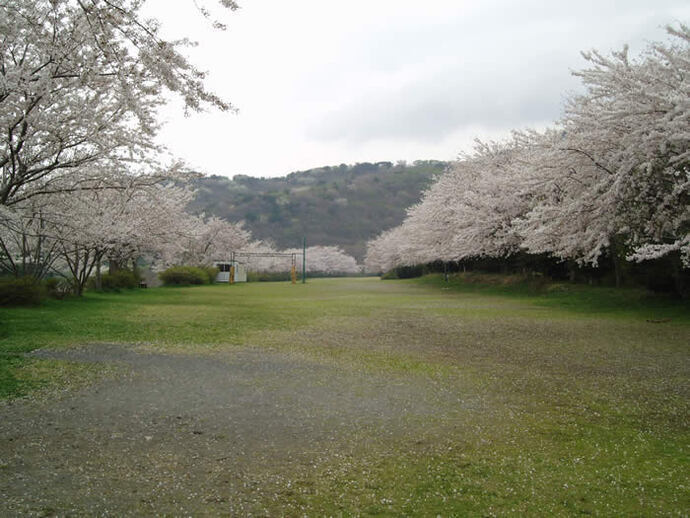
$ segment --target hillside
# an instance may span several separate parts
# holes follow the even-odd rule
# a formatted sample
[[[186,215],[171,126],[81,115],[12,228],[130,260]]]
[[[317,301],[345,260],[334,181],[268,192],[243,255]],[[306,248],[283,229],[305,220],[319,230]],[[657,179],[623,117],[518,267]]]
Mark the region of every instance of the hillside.
[[[256,239],[270,240],[282,248],[300,246],[305,235],[309,245],[338,245],[361,261],[364,255],[367,240],[384,230],[399,225],[404,218],[406,208],[419,201],[421,191],[429,185],[434,175],[440,174],[447,166],[447,162],[435,161],[416,161],[412,164],[384,162],[334,166],[295,172],[281,178],[257,178],[241,175],[232,178],[213,176],[201,178],[197,181],[198,194],[193,210],[235,221],[243,221]]]

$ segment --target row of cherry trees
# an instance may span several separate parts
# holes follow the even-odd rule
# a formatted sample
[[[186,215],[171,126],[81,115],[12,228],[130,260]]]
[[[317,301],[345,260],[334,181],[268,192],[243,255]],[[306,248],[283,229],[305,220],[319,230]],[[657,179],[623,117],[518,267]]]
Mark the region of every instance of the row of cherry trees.
[[[354,274],[360,272],[361,270],[354,257],[347,254],[340,248],[335,246],[311,246],[306,249],[306,271],[309,273],[317,273],[329,275],[342,274]],[[298,258],[301,257],[302,249],[289,249],[288,251],[292,253],[296,253]]]
[[[345,274],[355,274],[360,272],[362,268],[357,264],[356,259],[345,252],[339,247],[318,245],[306,248],[306,272],[330,275]],[[247,244],[243,251],[255,254],[267,254],[263,257],[259,256],[250,256],[247,260],[248,271],[272,273],[279,273],[288,272],[291,267],[291,259],[288,255],[281,257],[272,256],[272,254],[294,254],[298,270],[301,269],[303,249],[295,248],[280,250],[270,243],[263,241],[254,241]]]
[[[118,188],[97,188],[75,192],[60,192],[35,198],[24,204],[25,210],[12,210],[0,207],[4,216],[0,231],[0,267],[18,277],[30,275],[40,279],[54,272],[62,272],[68,275],[76,292],[81,295],[90,277],[100,280],[101,264],[107,262],[110,270],[126,267],[144,255],[154,267],[160,269],[177,264],[212,265],[216,261],[229,259],[233,250],[260,253],[293,253],[301,259],[302,249],[278,250],[262,241],[252,241],[251,234],[240,226],[215,217],[207,218],[186,213],[186,209],[194,194],[188,187],[155,182],[148,185],[127,178]],[[336,247],[314,246],[307,249],[307,271],[329,274],[356,273],[360,270],[355,259]],[[284,258],[253,258],[248,267],[252,271],[285,272],[291,267]]]
[[[21,210],[1,208],[4,216],[0,231],[0,268],[17,276],[31,275],[39,279],[56,272],[66,274],[71,280],[75,291],[80,295],[93,273],[100,280],[101,263],[107,262],[110,270],[126,267],[142,256],[148,257],[149,261],[161,267],[176,264],[211,264],[216,258],[225,256],[229,251],[244,247],[250,241],[250,235],[238,225],[219,219],[188,214],[185,210],[194,193],[188,188],[156,182],[146,185],[126,177],[117,188],[98,188],[73,192],[60,192],[33,198],[22,205]]]
[[[397,266],[421,264],[436,261],[458,261],[476,258],[507,258],[519,253],[542,254],[584,265],[597,266],[603,257],[612,258],[618,278],[623,261],[645,261],[675,254],[686,269],[690,266],[690,27],[668,27],[669,42],[653,43],[636,59],[629,58],[627,47],[607,57],[595,51],[583,54],[592,66],[577,73],[584,85],[585,94],[569,97],[564,114],[554,127],[541,132],[522,130],[503,142],[478,142],[473,153],[462,157],[424,193],[421,203],[410,208],[403,224],[378,236],[369,243],[366,264],[368,271],[386,271]]]

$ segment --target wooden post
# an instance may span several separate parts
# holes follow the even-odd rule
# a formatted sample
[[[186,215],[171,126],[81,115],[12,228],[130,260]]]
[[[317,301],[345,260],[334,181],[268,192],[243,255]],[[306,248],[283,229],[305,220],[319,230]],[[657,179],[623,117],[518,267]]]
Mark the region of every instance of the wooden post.
[[[302,264],[302,284],[306,283],[306,237],[304,237],[303,240],[303,245]]]

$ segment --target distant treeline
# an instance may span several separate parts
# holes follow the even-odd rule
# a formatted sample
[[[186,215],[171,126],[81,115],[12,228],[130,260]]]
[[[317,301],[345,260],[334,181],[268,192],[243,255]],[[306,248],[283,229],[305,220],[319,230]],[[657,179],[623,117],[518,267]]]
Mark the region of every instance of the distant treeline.
[[[418,202],[422,193],[431,183],[433,178],[443,172],[449,164],[445,161],[420,160],[409,164],[403,161],[394,162],[359,163],[352,165],[343,164],[295,172],[281,178],[256,178],[236,174],[232,179],[222,176],[212,176],[199,179],[197,183],[198,194],[192,206],[193,210],[233,221],[244,221],[245,227],[257,239],[272,242],[279,248],[299,247],[306,236],[308,245],[337,245],[361,261],[364,256],[367,241],[385,229],[399,225],[404,220],[406,208]]]

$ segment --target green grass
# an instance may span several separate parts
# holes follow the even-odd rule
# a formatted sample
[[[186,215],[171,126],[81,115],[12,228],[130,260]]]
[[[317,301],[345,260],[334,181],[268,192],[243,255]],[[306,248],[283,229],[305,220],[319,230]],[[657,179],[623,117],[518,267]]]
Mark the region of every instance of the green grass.
[[[220,347],[247,345],[255,333],[276,330],[285,331],[306,325],[319,318],[341,316],[394,302],[392,298],[361,299],[368,290],[355,279],[351,288],[344,289],[336,283],[318,282],[294,286],[288,283],[259,283],[197,287],[164,288],[128,291],[120,293],[86,293],[83,297],[59,301],[51,300],[36,308],[0,308],[0,398],[26,394],[39,380],[31,382],[17,378],[15,371],[26,363],[23,353],[42,348],[56,348],[95,343],[149,344],[156,347],[177,348],[184,347],[199,350],[216,350]],[[337,304],[328,303],[337,299]]]
[[[668,295],[656,294],[640,288],[629,288],[619,289],[611,287],[564,283],[555,283],[541,277],[530,278],[525,276],[474,273],[451,274],[447,283],[441,274],[429,275],[413,281],[441,289],[464,293],[470,293],[517,298],[529,303],[555,309],[576,313],[604,315],[614,317],[639,317],[654,320],[672,320],[690,323],[690,301],[677,299]]]
[[[275,479],[274,498],[254,504],[263,514],[356,515],[388,516],[531,515],[684,516],[690,513],[689,445],[690,313],[686,304],[636,291],[562,285],[550,286],[498,280],[480,283],[457,277],[447,284],[437,276],[413,280],[340,279],[314,280],[305,285],[275,283],[141,290],[118,294],[87,294],[83,299],[48,303],[38,308],[0,309],[0,357],[3,397],[26,393],[45,382],[64,384],[71,370],[62,364],[29,364],[20,354],[36,348],[78,346],[85,343],[120,342],[196,354],[250,346],[273,348],[336,365],[422,379],[459,398],[482,402],[475,410],[458,407],[413,427],[415,433],[341,445],[335,454],[283,472],[276,466],[265,467]]]

